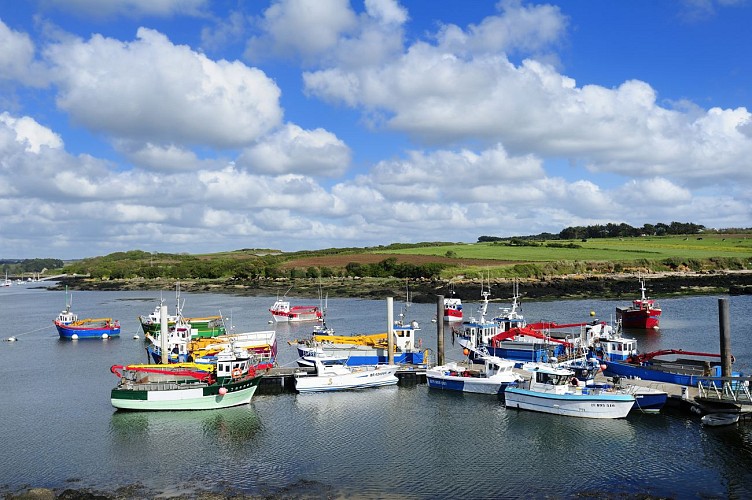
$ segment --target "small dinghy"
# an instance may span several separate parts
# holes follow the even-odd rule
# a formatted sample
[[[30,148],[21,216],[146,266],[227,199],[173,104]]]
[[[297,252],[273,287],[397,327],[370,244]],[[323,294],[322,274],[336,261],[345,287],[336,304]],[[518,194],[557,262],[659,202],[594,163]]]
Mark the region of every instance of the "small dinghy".
[[[710,414],[704,415],[701,419],[702,424],[708,426],[721,426],[733,424],[738,422],[739,418],[739,414],[723,413],[712,413]]]

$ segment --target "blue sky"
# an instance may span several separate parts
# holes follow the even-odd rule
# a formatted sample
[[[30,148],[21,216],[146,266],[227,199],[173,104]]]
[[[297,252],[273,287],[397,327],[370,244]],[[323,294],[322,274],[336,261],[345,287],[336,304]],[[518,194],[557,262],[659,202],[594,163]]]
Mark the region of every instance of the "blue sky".
[[[746,1],[623,2],[619,1],[580,2],[333,0],[223,1],[189,0],[33,0],[0,5],[0,258],[54,257],[72,259],[129,250],[199,253],[248,248],[307,249],[427,241],[475,242],[480,235],[506,236],[558,232],[566,226],[614,223],[694,222],[711,228],[752,227],[752,67],[750,63],[752,8]]]

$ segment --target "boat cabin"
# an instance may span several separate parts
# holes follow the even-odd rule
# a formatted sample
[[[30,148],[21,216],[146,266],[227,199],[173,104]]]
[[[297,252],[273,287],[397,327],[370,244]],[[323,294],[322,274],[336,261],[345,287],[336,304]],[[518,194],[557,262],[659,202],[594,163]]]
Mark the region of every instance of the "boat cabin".
[[[411,352],[421,347],[416,342],[416,338],[415,332],[420,329],[418,323],[414,321],[406,325],[399,321],[397,321],[393,327],[393,331],[395,346],[399,352]]]
[[[248,373],[251,363],[251,358],[245,350],[234,350],[229,346],[226,349],[217,354],[217,362],[216,360],[217,372],[215,376],[236,379],[240,378]]]
[[[77,321],[78,319],[77,315],[71,312],[69,306],[65,310],[61,311],[56,320],[58,322],[64,325],[67,325]]]
[[[607,361],[622,361],[637,353],[636,339],[620,338],[614,339],[602,339],[595,345],[595,353],[597,357]]]

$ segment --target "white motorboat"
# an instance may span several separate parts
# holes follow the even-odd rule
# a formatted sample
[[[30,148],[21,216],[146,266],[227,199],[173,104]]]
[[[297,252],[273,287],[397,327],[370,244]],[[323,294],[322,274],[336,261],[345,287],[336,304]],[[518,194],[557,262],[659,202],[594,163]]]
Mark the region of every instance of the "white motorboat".
[[[482,394],[502,394],[507,386],[511,383],[520,382],[525,380],[513,370],[515,362],[494,356],[482,356],[483,365],[474,364],[470,365],[465,365],[454,362],[436,366],[426,371],[426,376],[429,387],[432,388]]]
[[[531,379],[517,386],[508,386],[505,391],[506,408],[516,408],[561,415],[589,418],[625,418],[635,402],[635,397],[627,391],[612,388],[590,388],[581,386],[573,371],[553,366],[535,363],[522,367],[533,374]]]
[[[375,387],[398,384],[398,379],[395,374],[399,365],[370,365],[350,366],[346,364],[347,360],[340,357],[316,356],[306,356],[302,360],[315,368],[315,373],[300,372],[295,374],[295,388],[300,393],[311,392],[332,391]]]

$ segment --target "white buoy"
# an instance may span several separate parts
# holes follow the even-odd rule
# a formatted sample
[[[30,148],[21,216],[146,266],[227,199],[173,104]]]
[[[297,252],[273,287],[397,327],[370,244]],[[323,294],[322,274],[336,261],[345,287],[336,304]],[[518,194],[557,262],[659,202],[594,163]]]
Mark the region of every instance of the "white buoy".
[[[134,334],[133,339],[138,339],[140,338],[138,334]]]
[[[227,388],[223,387],[222,386],[219,390],[219,395],[222,396],[226,395],[228,391]]]
[[[108,339],[109,337],[110,336],[106,333],[103,333],[102,335],[102,339]]]
[[[13,336],[10,337],[5,340],[9,342],[13,342],[17,341],[17,338]]]
[[[272,324],[273,322],[274,321],[270,320],[269,319],[268,324]]]
[[[73,334],[71,337],[72,340],[77,340],[79,338],[77,334]]]

